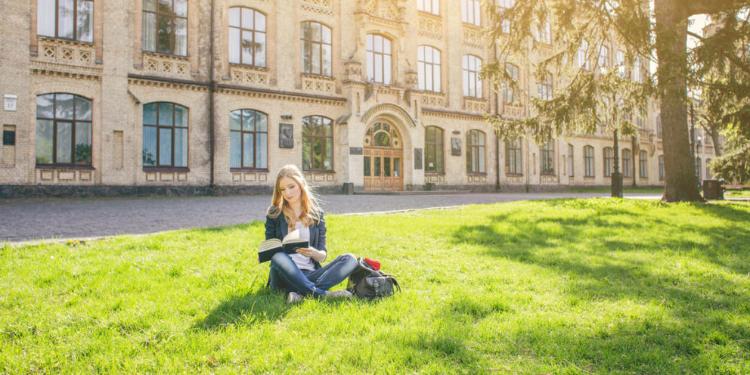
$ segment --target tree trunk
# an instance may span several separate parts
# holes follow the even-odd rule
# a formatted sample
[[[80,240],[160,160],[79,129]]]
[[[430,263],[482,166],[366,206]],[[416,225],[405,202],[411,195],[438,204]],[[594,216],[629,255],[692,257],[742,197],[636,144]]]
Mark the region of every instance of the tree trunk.
[[[681,0],[655,0],[656,34],[656,50],[659,62],[657,71],[659,95],[661,103],[661,120],[663,128],[663,138],[665,181],[665,189],[662,199],[669,202],[682,201],[702,201],[697,185],[690,149],[687,121],[687,78],[687,54],[686,50],[688,14]]]

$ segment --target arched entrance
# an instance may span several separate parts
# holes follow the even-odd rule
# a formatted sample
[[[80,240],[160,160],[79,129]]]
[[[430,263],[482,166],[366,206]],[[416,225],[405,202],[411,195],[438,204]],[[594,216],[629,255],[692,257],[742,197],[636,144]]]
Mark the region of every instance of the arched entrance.
[[[385,121],[376,121],[367,130],[364,141],[364,191],[403,191],[403,144],[401,135],[396,127]]]

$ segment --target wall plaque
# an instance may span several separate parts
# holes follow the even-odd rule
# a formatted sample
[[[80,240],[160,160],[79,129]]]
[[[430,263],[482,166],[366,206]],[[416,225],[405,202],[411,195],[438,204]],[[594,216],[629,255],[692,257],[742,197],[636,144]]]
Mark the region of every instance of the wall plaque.
[[[283,148],[290,149],[294,147],[293,130],[293,124],[281,123],[279,125],[279,148]]]
[[[350,155],[363,155],[363,148],[361,147],[350,147],[349,150]]]
[[[421,148],[415,148],[414,151],[414,169],[419,170],[423,169],[422,168],[423,162],[422,158],[423,156],[423,149]]]

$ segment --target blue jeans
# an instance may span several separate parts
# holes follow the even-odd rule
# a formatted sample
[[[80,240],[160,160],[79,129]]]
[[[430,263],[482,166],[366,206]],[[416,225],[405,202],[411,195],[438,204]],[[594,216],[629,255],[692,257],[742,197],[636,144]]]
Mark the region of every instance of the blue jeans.
[[[330,288],[346,279],[356,268],[358,264],[356,258],[350,254],[346,254],[339,256],[331,262],[323,267],[312,271],[304,270],[300,270],[288,254],[280,252],[272,257],[271,261],[269,279],[269,284],[272,288],[287,291],[293,291],[302,295],[324,296]]]

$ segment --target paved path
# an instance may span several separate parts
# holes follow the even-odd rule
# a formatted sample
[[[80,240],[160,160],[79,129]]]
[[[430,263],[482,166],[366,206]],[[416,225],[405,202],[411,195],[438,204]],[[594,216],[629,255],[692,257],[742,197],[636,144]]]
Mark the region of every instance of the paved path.
[[[95,237],[120,234],[142,234],[182,228],[224,226],[264,219],[264,213],[271,199],[267,195],[255,196],[201,197],[144,197],[106,198],[79,198],[71,199],[53,198],[0,200],[0,242],[16,242],[32,240]],[[450,206],[481,203],[537,199],[603,197],[608,193],[546,193],[542,194],[500,193],[484,193],[480,194],[408,195],[325,195],[320,198],[327,213],[359,213]],[[634,198],[660,198],[653,194],[629,194]]]

